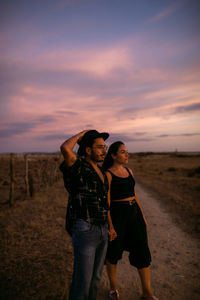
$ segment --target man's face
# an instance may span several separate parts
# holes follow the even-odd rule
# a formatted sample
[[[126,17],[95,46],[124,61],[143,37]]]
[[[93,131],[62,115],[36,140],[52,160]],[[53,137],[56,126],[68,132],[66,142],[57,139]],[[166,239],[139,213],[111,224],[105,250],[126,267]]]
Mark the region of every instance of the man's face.
[[[98,138],[96,139],[95,139],[91,149],[91,154],[90,159],[96,162],[103,162],[104,159],[106,154],[107,148],[107,146],[106,146],[103,138]]]

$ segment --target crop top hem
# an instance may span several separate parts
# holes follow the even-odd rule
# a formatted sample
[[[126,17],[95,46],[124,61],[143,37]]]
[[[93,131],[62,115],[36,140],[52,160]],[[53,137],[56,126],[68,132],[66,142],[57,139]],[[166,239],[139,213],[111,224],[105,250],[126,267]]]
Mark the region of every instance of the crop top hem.
[[[109,170],[107,171],[111,174],[112,178],[110,190],[110,195],[111,201],[114,200],[121,200],[127,198],[136,196],[135,195],[134,187],[135,185],[135,181],[133,177],[128,168],[125,169],[128,171],[129,175],[128,177],[121,177],[117,176],[114,174]]]

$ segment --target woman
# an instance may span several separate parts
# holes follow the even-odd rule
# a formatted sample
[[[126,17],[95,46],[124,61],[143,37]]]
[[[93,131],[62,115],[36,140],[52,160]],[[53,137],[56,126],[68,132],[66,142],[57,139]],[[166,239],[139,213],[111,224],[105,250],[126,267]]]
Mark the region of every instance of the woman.
[[[128,251],[130,264],[137,268],[140,278],[143,292],[142,299],[153,300],[158,300],[152,293],[150,282],[150,268],[151,256],[148,245],[146,227],[147,224],[134,189],[135,183],[131,169],[124,167],[128,162],[128,152],[126,147],[122,142],[118,141],[110,146],[104,162],[103,167],[106,172],[108,178],[109,184],[110,221],[109,219],[110,235],[110,240],[107,252],[106,262],[108,275],[110,282],[111,289],[110,294],[110,299],[119,299],[119,293],[117,287],[116,273],[117,269],[117,262],[121,259],[124,250]]]

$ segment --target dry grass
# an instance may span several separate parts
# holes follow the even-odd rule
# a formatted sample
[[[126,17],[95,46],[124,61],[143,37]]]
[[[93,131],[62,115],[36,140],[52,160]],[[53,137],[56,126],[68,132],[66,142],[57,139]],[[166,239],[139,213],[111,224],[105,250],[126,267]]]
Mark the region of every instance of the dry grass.
[[[187,232],[195,236],[199,235],[200,227],[200,153],[174,153],[147,153],[131,154],[129,161],[130,166],[133,170],[137,181],[141,183],[143,186],[160,199],[161,204],[171,213],[174,220],[177,223]]]
[[[62,299],[65,293],[65,289],[68,288],[68,281],[71,277],[72,267],[72,251],[71,240],[65,230],[65,216],[67,197],[62,184],[62,186],[58,184],[45,192],[45,195],[37,194],[34,199],[20,202],[18,201],[14,207],[10,208],[4,206],[0,213],[1,221],[1,226],[0,230],[1,238],[0,265],[0,299],[21,299],[25,300],[30,299]]]
[[[66,193],[64,189],[62,179],[44,189],[42,173],[44,176],[44,180],[48,181],[48,169],[44,164],[51,158],[41,157],[34,158],[34,167],[35,173],[31,170],[34,177],[35,188],[39,187],[40,192],[36,193],[33,199],[25,200],[23,181],[23,159],[19,159],[18,164],[22,166],[18,171],[17,177],[19,181],[17,193],[17,198],[14,206],[10,208],[8,204],[1,204],[1,209],[0,213],[1,223],[0,232],[1,236],[0,255],[0,298],[5,300],[52,299],[57,300],[64,299],[65,292],[68,288],[71,279],[72,267],[72,252],[71,239],[65,231],[65,216],[67,201]],[[180,223],[187,231],[195,235],[199,229],[197,219],[200,213],[199,206],[199,198],[200,177],[199,172],[200,160],[200,156],[182,156],[175,154],[151,154],[147,155],[137,154],[132,154],[130,160],[130,165],[134,172],[137,181],[152,192],[159,196],[160,201],[172,214],[175,221]],[[5,168],[6,160],[1,159],[1,178],[0,192],[6,193],[3,196],[4,202],[9,193],[9,171]],[[59,164],[59,159],[53,157],[53,163]]]
[[[28,154],[28,177],[30,193],[32,195],[39,192],[45,192],[47,186],[51,186],[57,181],[61,179],[61,173],[58,168],[58,166],[61,160],[61,155],[57,154]],[[14,154],[14,201],[20,201],[26,199],[25,171],[25,158],[23,154]],[[10,154],[0,154],[0,204],[7,204],[9,199],[10,179]]]

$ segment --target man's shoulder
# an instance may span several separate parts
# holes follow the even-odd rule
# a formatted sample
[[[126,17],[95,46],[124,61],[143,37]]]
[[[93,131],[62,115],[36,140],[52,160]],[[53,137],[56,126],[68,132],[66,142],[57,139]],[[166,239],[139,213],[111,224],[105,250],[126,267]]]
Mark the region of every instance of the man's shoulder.
[[[64,173],[72,171],[78,169],[82,164],[82,159],[78,157],[77,158],[72,166],[67,166],[66,162],[67,161],[63,160],[59,167],[60,171]]]

